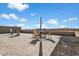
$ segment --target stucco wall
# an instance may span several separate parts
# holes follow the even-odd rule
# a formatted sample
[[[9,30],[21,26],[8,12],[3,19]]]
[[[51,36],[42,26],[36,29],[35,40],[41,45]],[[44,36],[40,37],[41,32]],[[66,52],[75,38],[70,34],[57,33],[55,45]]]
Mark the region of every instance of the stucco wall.
[[[13,29],[21,30],[21,27],[17,27],[5,26],[0,26],[0,33],[10,33],[10,28],[15,28]],[[15,32],[16,32],[16,31],[15,30]]]

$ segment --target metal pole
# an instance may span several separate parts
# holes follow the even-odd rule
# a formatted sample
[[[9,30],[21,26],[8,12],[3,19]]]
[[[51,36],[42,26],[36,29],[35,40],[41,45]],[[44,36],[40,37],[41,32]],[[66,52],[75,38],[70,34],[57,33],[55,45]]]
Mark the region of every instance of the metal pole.
[[[42,35],[41,31],[42,33],[42,17],[40,17],[40,39],[42,38],[41,34]]]
[[[42,41],[40,41],[39,50],[39,56],[43,56],[43,52],[42,45]]]
[[[39,51],[39,56],[43,56],[42,44],[42,17],[40,17],[40,40]]]

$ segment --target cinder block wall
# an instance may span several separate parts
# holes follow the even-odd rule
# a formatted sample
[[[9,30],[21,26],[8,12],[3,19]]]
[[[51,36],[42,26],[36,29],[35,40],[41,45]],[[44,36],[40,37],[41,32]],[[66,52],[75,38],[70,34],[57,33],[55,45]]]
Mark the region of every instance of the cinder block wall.
[[[0,33],[10,33],[10,28],[14,28],[14,27],[8,26],[0,26]],[[20,32],[21,28],[22,27],[15,27],[15,29],[19,30]]]

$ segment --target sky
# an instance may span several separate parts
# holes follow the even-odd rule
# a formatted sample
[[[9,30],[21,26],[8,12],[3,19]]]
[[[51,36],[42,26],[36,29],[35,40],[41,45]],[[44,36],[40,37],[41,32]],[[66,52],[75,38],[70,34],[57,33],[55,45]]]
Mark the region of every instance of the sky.
[[[53,28],[79,28],[79,4],[77,3],[0,3],[0,26],[18,26],[23,28],[24,29],[30,29],[39,28],[40,24],[39,26],[40,17],[42,17],[42,22],[43,22],[42,24],[43,28],[50,28],[48,29]]]

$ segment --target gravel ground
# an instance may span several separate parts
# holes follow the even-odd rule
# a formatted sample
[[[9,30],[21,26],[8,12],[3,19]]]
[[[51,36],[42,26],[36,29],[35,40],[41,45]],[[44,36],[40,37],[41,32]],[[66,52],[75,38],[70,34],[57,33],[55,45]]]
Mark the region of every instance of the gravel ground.
[[[57,45],[53,51],[52,50],[51,56],[79,56],[79,38],[78,37],[70,36],[62,36],[59,41]]]

